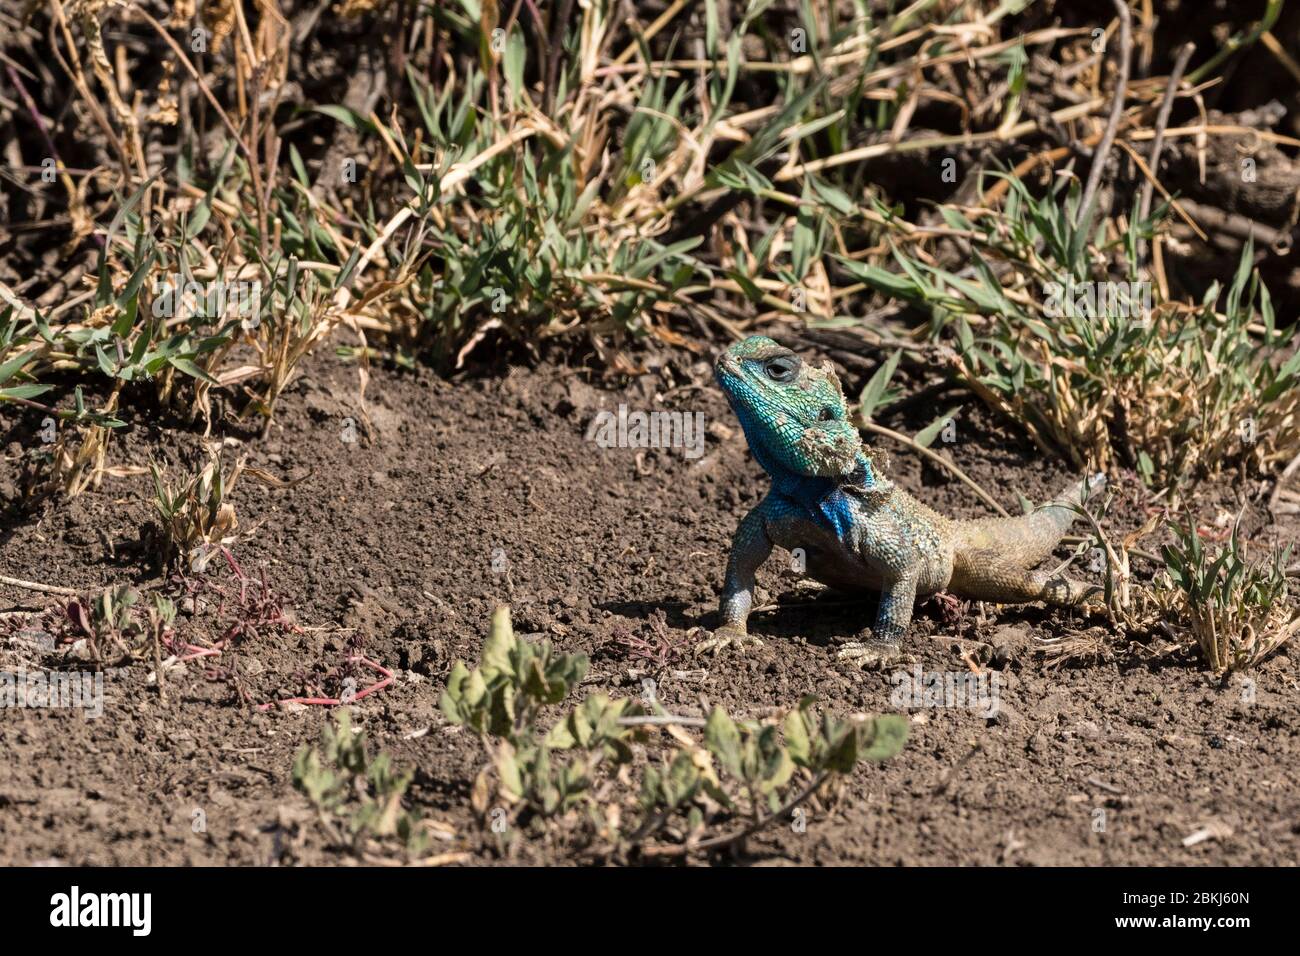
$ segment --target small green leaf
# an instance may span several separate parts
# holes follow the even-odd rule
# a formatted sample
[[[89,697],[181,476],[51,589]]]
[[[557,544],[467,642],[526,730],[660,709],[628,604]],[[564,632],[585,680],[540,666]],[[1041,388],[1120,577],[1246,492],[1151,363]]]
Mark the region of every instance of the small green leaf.
[[[180,356],[169,356],[167,362],[183,373],[212,385],[219,385],[218,381],[209,373],[194,363],[191,359]],[[104,359],[101,351],[101,365]]]
[[[871,726],[870,737],[863,748],[860,755],[863,760],[882,761],[899,753],[906,742],[909,726],[907,718],[901,715],[882,715],[875,718]]]
[[[503,60],[504,71],[508,88],[511,106],[516,106],[524,91],[523,80],[526,57],[526,48],[522,30],[512,29],[507,39]]]
[[[877,409],[897,399],[897,393],[888,391],[888,385],[900,361],[902,350],[897,350],[878,368],[862,391],[859,397],[859,414],[864,421],[871,421]]]
[[[804,710],[800,709],[790,711],[783,724],[783,728],[786,745],[793,760],[801,766],[806,766],[810,758],[811,750]]]
[[[0,389],[0,399],[20,399],[29,400],[52,389],[54,385],[29,384]]]
[[[741,744],[739,732],[734,722],[721,707],[715,705],[707,720],[705,730],[705,739],[707,747],[725,768],[734,775],[740,776],[742,771]]]
[[[0,365],[0,384],[3,384],[19,371],[36,355],[36,351],[29,351],[18,355],[4,363]]]
[[[916,434],[914,440],[919,446],[928,448],[944,429],[949,422],[954,420],[954,416],[959,412],[961,406],[954,406],[942,414],[926,427]]]
[[[484,644],[481,659],[481,667],[486,674],[492,674],[509,672],[512,668],[511,653],[515,646],[515,640],[512,627],[509,606],[499,605],[494,611],[489,635]]]
[[[494,764],[500,779],[502,789],[511,796],[518,799],[524,795],[524,787],[514,747],[505,741],[501,741],[494,758]]]
[[[314,111],[330,117],[354,130],[367,129],[371,128],[371,124],[354,111],[342,105],[324,104],[310,107]]]

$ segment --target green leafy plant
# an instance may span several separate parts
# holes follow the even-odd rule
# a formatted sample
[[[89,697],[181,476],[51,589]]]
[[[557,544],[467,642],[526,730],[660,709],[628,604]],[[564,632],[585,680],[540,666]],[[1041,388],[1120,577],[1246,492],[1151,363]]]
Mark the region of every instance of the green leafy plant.
[[[168,484],[161,468],[155,463],[150,464],[155,490],[154,504],[161,518],[165,550],[165,564],[170,567],[180,566],[188,560],[191,569],[202,571],[214,550],[232,543],[238,523],[234,506],[228,499],[244,468],[244,459],[240,459],[227,474],[222,467],[222,446],[214,444],[207,449],[208,460],[200,471],[174,486]]]
[[[544,730],[541,708],[563,702],[587,673],[586,656],[556,654],[547,641],[535,645],[514,636],[507,607],[497,609],[478,667],[471,669],[457,661],[439,702],[448,721],[478,731],[489,762],[474,783],[474,809],[487,817],[494,796],[511,808],[511,819],[530,828],[567,815],[585,816],[591,832],[608,851],[668,856],[741,844],[750,835],[790,813],[817,791],[831,775],[850,773],[861,760],[881,761],[901,750],[906,736],[906,719],[890,716],[864,720],[844,720],[816,713],[809,697],[781,721],[736,721],[718,707],[703,722],[703,742],[687,736],[679,727],[702,722],[650,711],[640,702],[592,694]],[[637,754],[653,744],[648,732],[655,727],[671,728],[674,744],[643,760]],[[614,799],[606,796],[609,781],[631,782],[627,772],[640,769],[640,786]],[[749,823],[735,832],[706,838],[704,831],[739,815]]]
[[[615,207],[644,201],[652,173],[675,137],[671,122],[659,113],[678,110],[682,91],[669,101],[662,82],[645,87],[642,106],[627,126],[625,147],[614,166],[585,181],[574,158],[575,143],[544,136],[522,137],[516,149],[500,151],[491,148],[510,132],[471,107],[482,86],[482,77],[472,78],[457,101],[450,86],[438,97],[412,72],[410,78],[428,141],[416,155],[404,154],[404,169],[424,240],[434,250],[404,264],[417,293],[398,309],[415,308],[416,335],[430,344],[435,361],[448,367],[493,328],[530,343],[580,326],[643,332],[650,330],[656,303],[671,300],[704,268],[686,253],[701,242],[698,237],[666,244],[641,234],[637,221],[614,219]],[[457,165],[475,167],[473,193],[461,193]],[[396,129],[384,131],[403,150],[404,138]],[[533,128],[525,117],[516,136]]]
[[[96,595],[70,599],[47,612],[48,626],[72,657],[90,660],[98,664],[123,664],[152,657],[159,689],[162,694],[162,652],[170,637],[177,610],[172,600],[156,593],[147,605],[139,592],[128,584],[106,587]]]
[[[159,596],[152,612],[146,613],[141,603],[141,594],[128,584],[106,587],[96,596],[72,598],[61,606],[68,625],[61,630],[65,640],[85,641],[86,657],[100,663],[113,659],[128,660],[142,654],[152,634],[151,616],[156,614],[160,622],[165,615],[169,602]]]
[[[953,371],[986,403],[1020,423],[1041,449],[1062,452],[1076,468],[1107,468],[1117,461],[1135,468],[1150,484],[1167,489],[1192,474],[1212,475],[1228,462],[1245,459],[1262,470],[1300,453],[1300,357],[1292,354],[1293,329],[1277,327],[1268,291],[1252,268],[1253,246],[1247,242],[1235,277],[1227,289],[1212,283],[1198,304],[1161,300],[1138,269],[1135,248],[1151,234],[1163,208],[1145,222],[1133,215],[1126,234],[1084,233],[1075,225],[1079,188],[1061,183],[1036,198],[1021,179],[1008,175],[1005,208],[974,217],[959,208],[940,207],[947,226],[972,236],[972,276],[964,277],[913,256],[899,243],[892,246],[897,271],[845,260],[844,269],[878,291],[929,310],[935,334],[951,335],[959,352]]]
[[[1163,548],[1166,572],[1174,588],[1163,595],[1177,625],[1191,637],[1211,671],[1217,675],[1248,668],[1260,662],[1300,630],[1300,611],[1290,599],[1286,569],[1291,549],[1275,550],[1268,561],[1260,563],[1249,562],[1236,525],[1226,543],[1212,554],[1206,550],[1192,522],[1185,525],[1173,525],[1177,541]]]
[[[550,815],[573,808],[587,797],[595,765],[608,756],[628,760],[627,739],[631,733],[617,725],[618,716],[642,712],[636,705],[595,695],[543,734],[537,726],[542,706],[560,704],[588,672],[587,656],[556,654],[548,641],[534,645],[515,638],[507,609],[498,608],[478,666],[471,670],[458,660],[450,673],[439,704],[447,720],[478,732],[495,771],[500,797],[521,811]],[[486,770],[475,787],[477,810],[486,810],[487,789]],[[555,762],[552,754],[579,746],[583,752],[570,761]]]
[[[292,769],[293,786],[316,807],[322,825],[335,841],[358,853],[365,851],[369,840],[396,841],[409,857],[419,857],[427,847],[428,835],[416,813],[404,809],[402,802],[412,779],[412,772],[397,773],[393,770],[390,756],[382,751],[373,758],[369,755],[365,732],[352,730],[350,711],[345,707],[335,711],[335,720],[322,728],[319,746],[303,746],[298,753]]]
[[[111,221],[99,230],[99,249],[89,301],[57,323],[13,296],[0,314],[0,404],[20,404],[77,427],[63,430],[47,464],[50,474],[45,486],[73,496],[102,479],[108,430],[124,425],[122,405],[152,391],[144,406],[163,404],[210,422],[212,389],[242,392],[247,399],[241,414],[260,414],[269,423],[276,402],[308,348],[345,317],[334,304],[361,252],[354,239],[345,250],[337,231],[327,227],[329,213],[309,200],[302,161],[292,149],[294,183],[281,186],[264,183],[233,140],[227,142],[220,161],[205,166],[203,182],[189,151],[182,149],[167,180],[155,175],[128,197],[115,197]],[[75,407],[63,408],[44,397],[71,382]],[[83,391],[109,393],[96,409],[87,408]],[[279,212],[268,235],[267,203]],[[81,447],[71,451],[70,433],[82,433]],[[160,202],[170,207],[165,215],[158,215]]]

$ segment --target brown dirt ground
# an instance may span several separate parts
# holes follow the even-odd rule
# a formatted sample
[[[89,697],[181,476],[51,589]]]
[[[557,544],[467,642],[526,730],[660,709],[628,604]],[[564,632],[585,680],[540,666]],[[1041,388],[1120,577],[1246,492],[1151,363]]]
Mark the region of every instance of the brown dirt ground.
[[[317,355],[285,397],[267,440],[228,426],[225,433],[246,440],[251,463],[286,478],[312,475],[288,490],[244,480],[234,494],[245,538],[234,547],[242,566],[266,577],[303,632],[267,628],[210,672],[196,662],[169,677],[170,702],[160,706],[144,663],[108,672],[103,718],[56,710],[9,710],[0,721],[0,862],[94,864],[320,864],[351,859],[326,845],[289,776],[294,753],[319,735],[326,708],[255,712],[237,700],[267,701],[337,684],[352,647],[397,671],[397,682],[354,706],[355,719],[400,765],[417,768],[410,802],[453,833],[442,849],[467,849],[473,862],[499,860],[468,808],[468,788],[481,761],[477,742],[448,725],[436,706],[443,678],[455,657],[475,661],[495,603],[512,604],[516,629],[593,656],[586,689],[634,695],[640,684],[616,638],[711,627],[730,533],[767,487],[719,393],[708,383],[671,394],[650,374],[619,393],[587,384],[582,374],[550,367],[449,384],[428,374],[372,369],[360,442],[341,441],[347,417],[361,422],[354,369]],[[742,862],[824,864],[1290,864],[1300,853],[1300,711],[1295,650],[1276,655],[1255,672],[1256,699],[1246,703],[1240,677],[1220,685],[1186,658],[1155,661],[1108,641],[1097,620],[1038,608],[972,608],[959,626],[966,637],[994,635],[1012,649],[1001,669],[1003,714],[991,721],[965,709],[913,709],[911,738],[900,757],[859,769],[838,793],[811,806],[806,833],[778,827],[752,841]],[[682,659],[657,676],[659,698],[677,713],[700,714],[704,702],[724,704],[737,717],[761,716],[812,693],[839,713],[892,711],[889,675],[857,672],[835,663],[834,649],[871,619],[871,603],[817,599],[774,557],[760,581],[777,608],[755,614],[751,629],[767,641],[763,649],[701,661]],[[48,512],[3,514],[0,574],[88,589],[155,576],[141,530],[152,520],[148,477],[109,479],[103,489]],[[963,409],[953,457],[1012,508],[1016,491],[1041,499],[1070,477],[972,404]],[[711,428],[704,458],[689,460],[679,452],[597,448],[584,434],[594,412],[619,404],[704,411]],[[113,462],[198,462],[200,436],[175,421],[137,423],[113,443]],[[968,491],[902,449],[892,449],[891,478],[944,511],[966,517],[984,513]],[[940,635],[954,632],[932,604],[919,609],[909,642],[927,672],[966,667]],[[0,421],[7,461],[0,494],[14,495],[13,460],[32,439],[33,422],[8,412]],[[186,638],[215,632],[224,609],[203,593],[179,624]],[[573,860],[562,838],[518,846],[507,858],[532,863]],[[10,620],[0,640],[0,667],[40,666]],[[1211,523],[1244,486],[1227,479],[1198,497],[1200,518]],[[1256,507],[1246,519],[1258,543],[1300,539],[1294,524],[1277,527]],[[1100,653],[1057,666],[1039,651],[1050,640],[1076,640]],[[1125,531],[1141,522],[1137,491],[1129,481],[1107,526]],[[0,586],[0,608],[47,606],[41,595]],[[1208,824],[1217,836],[1186,848],[1183,839]],[[493,549],[503,549],[508,568],[493,572]],[[230,587],[220,567],[208,576]],[[207,830],[191,826],[201,809]]]

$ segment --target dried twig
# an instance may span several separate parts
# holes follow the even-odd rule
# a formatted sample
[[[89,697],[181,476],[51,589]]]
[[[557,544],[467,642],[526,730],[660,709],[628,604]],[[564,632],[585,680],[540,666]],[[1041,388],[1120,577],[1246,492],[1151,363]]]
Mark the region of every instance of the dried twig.
[[[903,443],[947,470],[969,487],[985,503],[1003,517],[1010,517],[1009,513],[990,495],[979,485],[952,462],[922,445],[905,435],[880,425],[870,422],[860,422],[859,428],[886,436]]]
[[[1163,147],[1164,135],[1183,74],[1191,57],[1195,51],[1195,45],[1189,42],[1182,47],[1174,63],[1158,114],[1155,126],[1155,135],[1149,156],[1148,165],[1153,176],[1158,176],[1160,155]],[[1143,185],[1139,208],[1139,218],[1144,221],[1148,218],[1153,196],[1153,181],[1147,180]],[[1146,244],[1144,240],[1138,247],[1138,260],[1144,259]]]
[[[1091,224],[1093,203],[1118,127],[1123,111],[1129,73],[1132,48],[1131,17],[1126,0],[1113,0],[1120,20],[1120,50],[1117,78],[1111,110],[1102,139],[1093,156],[1093,162],[1076,217],[1077,231],[1087,233]]]
[[[669,857],[684,856],[693,852],[715,850],[744,841],[745,839],[769,825],[776,820],[786,817],[815,793],[829,776],[829,771],[820,771],[803,790],[775,812],[769,815],[761,817],[738,832],[701,841],[672,845],[642,847],[640,852],[646,857]]]
[[[0,584],[8,585],[38,592],[77,597],[78,593],[75,589],[23,580],[16,578],[0,575]]]

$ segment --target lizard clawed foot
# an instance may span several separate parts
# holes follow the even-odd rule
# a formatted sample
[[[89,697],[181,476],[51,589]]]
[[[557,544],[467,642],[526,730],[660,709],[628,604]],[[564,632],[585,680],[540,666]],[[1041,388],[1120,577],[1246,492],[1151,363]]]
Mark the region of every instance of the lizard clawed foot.
[[[868,641],[856,641],[845,644],[837,653],[836,660],[849,661],[864,670],[880,670],[890,666],[901,666],[912,662],[913,658],[903,653],[900,646],[895,643]]]
[[[713,632],[713,636],[696,644],[693,651],[697,655],[706,653],[715,654],[729,646],[735,647],[737,651],[742,651],[747,647],[762,648],[764,643],[758,638],[750,635],[744,630],[734,626],[724,625]]]

